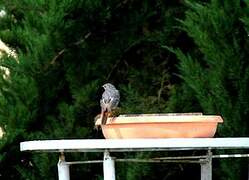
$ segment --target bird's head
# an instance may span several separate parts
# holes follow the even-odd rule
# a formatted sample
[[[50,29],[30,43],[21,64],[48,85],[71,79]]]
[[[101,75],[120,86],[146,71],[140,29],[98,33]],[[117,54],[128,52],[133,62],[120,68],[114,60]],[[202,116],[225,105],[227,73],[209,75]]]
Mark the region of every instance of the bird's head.
[[[102,86],[105,90],[108,89],[116,89],[115,86],[110,83],[107,83]]]

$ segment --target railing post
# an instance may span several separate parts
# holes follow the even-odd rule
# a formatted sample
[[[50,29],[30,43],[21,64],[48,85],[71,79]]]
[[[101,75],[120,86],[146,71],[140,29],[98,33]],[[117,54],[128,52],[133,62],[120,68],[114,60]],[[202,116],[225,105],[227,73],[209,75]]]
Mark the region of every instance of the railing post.
[[[115,180],[115,162],[113,158],[111,157],[110,156],[109,152],[107,151],[105,151],[104,154],[103,168],[104,174],[104,180]]]
[[[58,176],[59,180],[70,180],[70,177],[69,166],[70,165],[66,164],[65,157],[63,153],[61,153],[59,157],[59,161],[57,165],[58,171]]]
[[[201,180],[212,180],[212,154],[211,150],[208,150],[207,158],[202,162],[201,162],[200,166],[201,164]]]

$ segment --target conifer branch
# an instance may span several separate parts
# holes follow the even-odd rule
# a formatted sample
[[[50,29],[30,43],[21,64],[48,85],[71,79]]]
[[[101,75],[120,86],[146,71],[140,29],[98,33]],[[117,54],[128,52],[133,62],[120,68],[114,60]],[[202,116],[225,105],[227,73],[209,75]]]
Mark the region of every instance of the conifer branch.
[[[84,43],[86,39],[88,39],[91,34],[91,32],[88,32],[84,37],[84,38],[79,40],[79,41],[76,42],[71,44],[70,46],[69,44],[69,47],[74,46],[80,45],[80,44]],[[65,48],[61,50],[57,53],[56,57],[55,55],[54,57],[51,61],[50,64],[54,64],[59,57],[63,54],[64,54],[64,52],[68,49],[66,48]]]
[[[107,80],[110,78],[113,72],[117,67],[118,65],[121,61],[121,58],[120,60],[116,62],[114,66],[113,66],[106,79]]]

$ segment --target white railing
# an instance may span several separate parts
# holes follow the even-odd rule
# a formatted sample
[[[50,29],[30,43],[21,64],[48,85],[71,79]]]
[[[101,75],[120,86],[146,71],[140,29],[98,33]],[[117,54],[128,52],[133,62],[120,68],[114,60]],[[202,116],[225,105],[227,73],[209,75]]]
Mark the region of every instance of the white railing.
[[[226,154],[218,155],[220,154],[213,155],[211,150],[218,149],[249,149],[249,138],[171,138],[169,139],[99,139],[53,140],[33,141],[29,141],[20,143],[20,150],[23,151],[55,152],[61,152],[57,166],[58,166],[58,172],[59,180],[70,180],[69,166],[74,164],[97,163],[103,163],[104,180],[115,180],[115,162],[123,162],[166,163],[176,162],[189,163],[199,163],[201,167],[201,180],[212,180],[212,158],[238,158],[249,157],[249,154]],[[206,150],[208,154],[197,156],[189,156],[167,157],[144,159],[120,159],[111,157],[110,152],[127,152],[150,151],[179,151],[181,150]],[[103,152],[103,160],[89,160],[85,161],[65,162],[64,152]]]

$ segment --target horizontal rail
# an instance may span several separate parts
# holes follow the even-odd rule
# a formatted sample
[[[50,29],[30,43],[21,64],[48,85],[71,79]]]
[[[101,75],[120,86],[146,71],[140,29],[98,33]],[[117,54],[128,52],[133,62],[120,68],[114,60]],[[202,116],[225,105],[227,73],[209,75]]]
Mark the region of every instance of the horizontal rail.
[[[191,156],[173,157],[163,157],[147,159],[137,159],[133,158],[121,159],[115,159],[116,162],[129,162],[148,163],[180,163],[178,162],[185,163],[201,163],[206,162],[208,157],[215,158],[240,158],[249,157],[249,154],[224,154],[220,155],[215,155],[207,156],[209,155],[195,156]],[[66,162],[64,163],[70,165],[79,164],[88,164],[99,163],[103,163],[103,160],[87,160],[85,161],[78,161],[70,162]],[[193,160],[194,159],[196,160]]]
[[[226,154],[222,155],[212,155],[212,158],[238,158],[249,157],[249,154]]]
[[[86,161],[78,161],[70,162],[66,162],[64,163],[68,165],[81,164],[92,164],[99,163],[103,163],[103,160],[88,160]]]
[[[201,163],[206,161],[204,160],[163,160],[147,159],[115,159],[115,162],[129,162],[146,163],[180,163],[178,162],[185,163]],[[87,161],[80,161],[70,162],[66,162],[64,163],[68,165],[83,164],[88,164],[103,163],[103,160],[91,160]]]
[[[118,159],[115,161],[120,162],[131,162],[146,163],[180,163],[178,162],[183,163],[201,163],[205,161],[206,160],[199,159],[201,160],[179,160],[181,159],[177,160],[165,160],[149,159]]]

